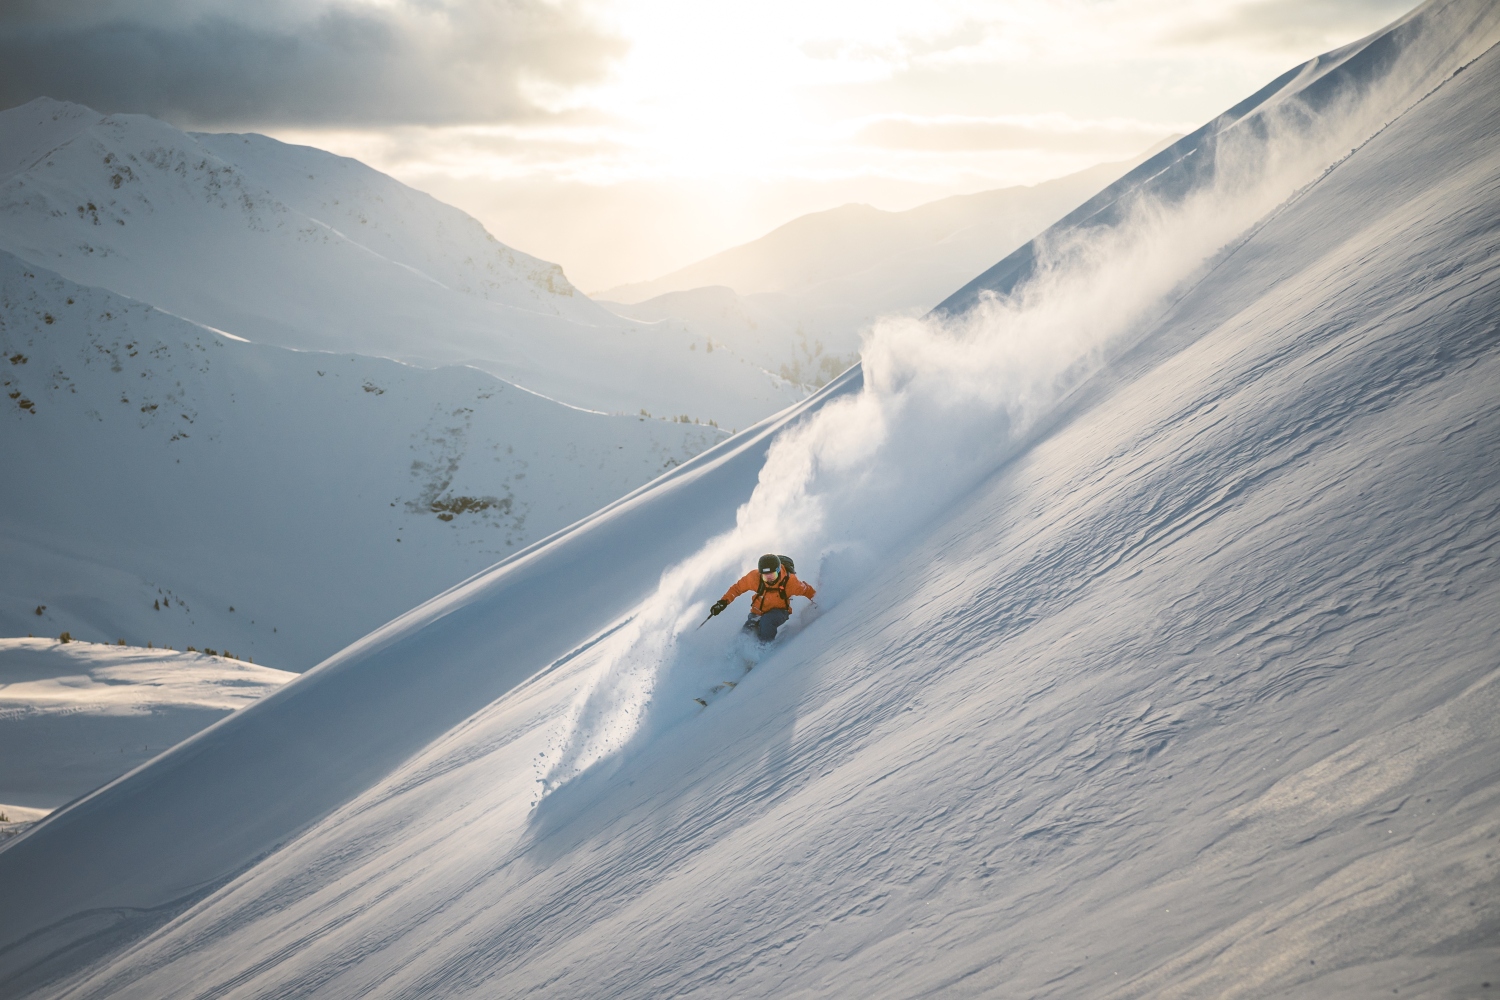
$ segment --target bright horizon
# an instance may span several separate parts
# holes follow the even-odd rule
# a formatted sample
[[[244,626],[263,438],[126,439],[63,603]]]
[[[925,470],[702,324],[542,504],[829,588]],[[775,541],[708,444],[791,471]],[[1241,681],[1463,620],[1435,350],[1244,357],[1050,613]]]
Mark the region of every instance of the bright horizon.
[[[0,42],[23,43],[34,61],[0,82],[9,105],[43,92],[111,111],[138,111],[206,131],[255,131],[353,156],[474,215],[504,244],[559,264],[586,293],[656,277],[757,237],[801,215],[856,201],[897,211],[944,197],[1042,181],[1137,154],[1173,133],[1191,130],[1298,62],[1374,31],[1414,6],[1413,0],[1355,0],[1168,3],[1164,0],[939,0],[933,3],[772,2],[750,6],[667,0],[524,0],[502,10],[471,0],[424,6],[401,0],[243,6],[220,0],[106,0],[87,9],[26,7],[0,21]],[[78,38],[119,37],[122,24],[147,36],[169,65],[130,94],[102,81],[107,69],[39,67],[47,48],[85,50]],[[194,67],[172,67],[172,37],[201,53],[206,31],[220,50],[249,52],[222,94],[195,92]]]

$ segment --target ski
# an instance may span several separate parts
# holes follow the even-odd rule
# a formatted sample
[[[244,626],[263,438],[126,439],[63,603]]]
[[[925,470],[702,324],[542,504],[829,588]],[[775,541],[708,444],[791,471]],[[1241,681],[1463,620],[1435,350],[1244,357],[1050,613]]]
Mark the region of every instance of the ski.
[[[694,697],[693,701],[702,707],[707,708],[709,703],[708,699],[723,692],[727,689],[733,689],[738,686],[739,681],[725,679],[714,685],[702,696]],[[743,664],[744,673],[748,674],[754,665],[748,662]]]

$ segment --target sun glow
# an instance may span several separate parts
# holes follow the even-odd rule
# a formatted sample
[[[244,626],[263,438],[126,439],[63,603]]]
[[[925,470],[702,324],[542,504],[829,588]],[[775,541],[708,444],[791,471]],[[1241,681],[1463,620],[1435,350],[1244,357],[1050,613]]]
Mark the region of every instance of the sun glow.
[[[1170,134],[1190,130],[1281,69],[1387,21],[1406,0],[1372,0],[1360,17],[1333,22],[1315,11],[1295,22],[1280,5],[1216,0],[932,0],[924,3],[774,0],[751,5],[695,0],[584,0],[576,10],[616,43],[606,64],[589,81],[566,83],[534,73],[520,82],[532,112],[505,121],[356,130],[275,130],[276,135],[353,155],[473,212],[505,242],[562,263],[586,290],[649,277],[759,235],[797,215],[855,201],[895,211],[949,195],[1034,183],[1136,154]]]

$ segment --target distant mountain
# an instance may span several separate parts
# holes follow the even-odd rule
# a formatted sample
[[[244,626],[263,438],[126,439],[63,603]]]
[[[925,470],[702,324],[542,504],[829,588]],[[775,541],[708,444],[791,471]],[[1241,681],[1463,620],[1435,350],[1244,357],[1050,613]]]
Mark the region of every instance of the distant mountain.
[[[1020,186],[942,199],[903,212],[888,212],[857,203],[800,217],[759,238],[652,281],[619,286],[596,294],[603,304],[619,315],[698,333],[796,381],[818,385],[857,360],[860,333],[881,315],[919,315],[1156,151],[1160,145],[1132,160],[1105,164],[1034,186]]]
[[[82,639],[230,649],[285,669],[302,670],[417,603],[617,498],[723,438],[725,432],[704,425],[592,413],[545,399],[471,367],[424,368],[360,355],[299,351],[242,342],[101,288],[87,288],[0,251],[0,562],[0,635],[73,635]]]
[[[165,1000],[169,998],[790,997],[1481,997],[1495,985],[1500,823],[1500,398],[1500,140],[1500,8],[1489,0],[1430,0],[1387,29],[1297,68],[1148,172],[1116,183],[1096,208],[1155,193],[1081,236],[1073,222],[1041,234],[1029,257],[1073,249],[1017,302],[955,311],[924,356],[897,340],[802,404],[707,451],[635,494],[405,614],[280,689],[0,846],[0,978],[12,996]],[[705,621],[709,602],[769,546],[790,554],[820,593],[767,648],[738,640],[741,608]]]
[[[283,347],[374,355],[425,365],[468,363],[570,405],[609,412],[685,415],[730,426],[747,425],[799,398],[798,391],[729,352],[707,353],[691,334],[623,321],[576,291],[558,267],[500,244],[472,218],[353,160],[255,135],[188,134],[147,116],[100,115],[81,106],[40,99],[0,114],[0,248],[87,286],[102,287],[244,339]]]
[[[879,297],[906,298],[938,274],[951,285],[950,267],[963,274],[984,267],[1013,248],[1138,163],[1144,156],[1130,161],[1103,164],[1052,181],[946,198],[896,213],[857,203],[802,216],[755,240],[724,251],[652,281],[627,284],[595,293],[594,297],[623,304],[635,304],[668,293],[708,286],[726,286],[741,295],[805,292],[837,281],[868,283]],[[895,276],[902,290],[889,290],[877,277]],[[910,274],[913,265],[921,274]]]

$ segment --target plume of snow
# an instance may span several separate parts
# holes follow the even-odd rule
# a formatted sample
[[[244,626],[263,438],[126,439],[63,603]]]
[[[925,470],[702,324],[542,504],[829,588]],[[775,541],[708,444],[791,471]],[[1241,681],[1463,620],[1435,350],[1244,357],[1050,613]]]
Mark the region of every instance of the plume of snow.
[[[831,402],[774,441],[753,494],[737,513],[737,525],[664,573],[655,592],[616,636],[575,705],[559,754],[543,781],[549,791],[622,747],[671,726],[693,711],[692,698],[741,658],[746,666],[762,654],[753,641],[734,641],[726,663],[724,626],[697,629],[711,602],[764,551],[791,553],[802,577],[818,587],[820,608],[837,606],[878,575],[913,532],[1005,463],[1073,390],[1139,339],[1181,290],[1264,219],[1380,126],[1360,109],[1381,103],[1355,93],[1317,111],[1291,100],[1218,137],[1211,180],[1190,193],[1168,199],[1129,195],[1116,224],[1051,233],[1038,243],[1038,265],[1029,280],[1006,296],[987,294],[964,315],[884,319],[874,324],[863,343],[863,390]],[[783,628],[783,637],[794,637],[800,616]],[[725,612],[733,619],[747,601]]]

